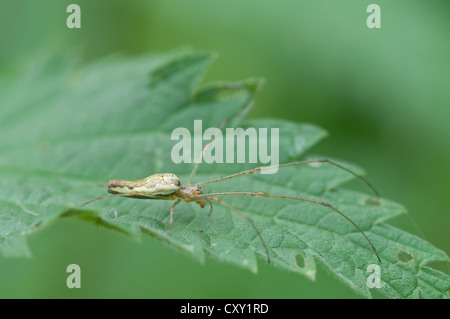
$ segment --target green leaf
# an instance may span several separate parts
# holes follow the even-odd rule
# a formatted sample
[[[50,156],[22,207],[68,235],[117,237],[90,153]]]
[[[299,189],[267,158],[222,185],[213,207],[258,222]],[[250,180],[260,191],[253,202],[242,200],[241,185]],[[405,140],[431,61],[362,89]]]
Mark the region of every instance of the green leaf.
[[[245,120],[253,104],[253,98],[264,82],[257,79],[235,82],[220,82],[199,86],[200,81],[213,60],[211,53],[185,51],[130,59],[111,57],[84,67],[76,67],[66,58],[43,59],[1,80],[0,121],[0,253],[8,257],[31,256],[26,240],[28,235],[59,218],[78,218],[139,239],[144,235],[150,235],[202,262],[207,254],[215,258],[257,272],[257,256],[264,262],[267,258],[266,250],[255,229],[241,215],[215,204],[211,215],[195,203],[182,203],[175,208],[173,231],[169,231],[169,211],[172,203],[164,200],[141,200],[122,198],[105,199],[80,207],[82,203],[106,193],[106,189],[93,187],[112,178],[139,179],[161,171],[178,174],[185,184],[194,165],[189,163],[175,164],[171,159],[171,151],[176,142],[170,139],[174,128],[186,128],[193,132],[194,120],[202,120],[202,128],[218,127],[226,119],[231,119],[226,127],[261,128],[279,128],[279,163],[284,163],[305,158],[305,152],[327,135],[324,130],[314,125],[275,119]],[[246,214],[256,226],[269,250],[271,263],[275,266],[295,272],[315,280],[317,260],[327,267],[330,272],[362,295],[370,298],[371,292],[367,285],[369,264],[379,265],[381,270],[380,292],[393,298],[448,298],[450,279],[447,275],[426,265],[432,261],[448,261],[447,254],[421,239],[384,223],[389,219],[405,213],[403,206],[389,200],[373,200],[371,195],[345,190],[339,187],[354,176],[334,166],[323,163],[319,165],[301,165],[279,169],[275,175],[255,174],[203,186],[203,192],[256,191],[328,202],[352,219],[372,241],[381,256],[381,265],[368,242],[352,224],[328,207],[312,203],[275,198],[229,196],[222,199]],[[255,167],[262,164],[210,164],[202,163],[193,182],[200,182]],[[362,175],[362,170],[352,164],[337,160],[340,164]]]

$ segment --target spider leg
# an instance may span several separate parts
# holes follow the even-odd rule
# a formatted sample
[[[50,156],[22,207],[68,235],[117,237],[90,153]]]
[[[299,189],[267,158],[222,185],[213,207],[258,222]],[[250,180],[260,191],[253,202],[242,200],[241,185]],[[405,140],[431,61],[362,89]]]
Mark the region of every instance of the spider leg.
[[[263,192],[223,192],[221,193],[216,193],[197,195],[197,198],[205,199],[209,199],[218,201],[214,199],[221,196],[250,196],[259,197],[257,196],[276,198],[289,199],[308,202],[318,204],[329,208],[333,210],[339,214],[352,224],[365,238],[372,248],[379,262],[381,262],[380,257],[375,247],[364,232],[359,228],[359,226],[348,217],[336,208],[330,204],[322,201],[291,196],[279,195],[270,194]],[[244,218],[249,219],[244,213]]]
[[[212,201],[208,201],[208,202],[210,206],[209,216],[211,216],[213,210],[213,206],[211,202]]]
[[[285,167],[305,164],[322,163],[327,163],[334,166],[339,168],[351,174],[367,185],[374,193],[379,198],[379,193],[372,184],[369,183],[366,179],[349,169],[337,163],[327,159],[323,158],[324,159],[318,159],[302,161],[295,162],[275,165],[269,166],[263,166],[236,173],[218,178],[198,183],[196,184],[201,185],[213,183],[237,177],[248,175],[263,171],[272,169]]]
[[[256,232],[265,250],[267,255],[267,260],[269,264],[270,262],[270,257],[269,250],[260,232],[256,226],[250,218],[244,213],[238,209],[225,202],[214,196],[210,197],[207,198],[211,200],[212,200],[233,211],[237,213],[247,221],[252,227]]]
[[[173,213],[175,208],[182,200],[183,199],[179,199],[171,206],[170,211],[170,218],[169,225],[170,233],[172,233],[173,223]]]
[[[120,197],[129,197],[140,196],[141,194],[136,192],[136,193],[121,194],[107,195],[97,197],[89,201],[84,203],[81,205],[79,206],[84,206],[92,202],[103,199],[107,198]]]

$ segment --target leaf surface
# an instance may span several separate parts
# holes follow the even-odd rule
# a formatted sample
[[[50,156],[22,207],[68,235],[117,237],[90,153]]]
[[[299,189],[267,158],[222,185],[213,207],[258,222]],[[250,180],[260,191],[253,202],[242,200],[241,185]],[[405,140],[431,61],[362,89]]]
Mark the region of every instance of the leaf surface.
[[[139,200],[123,198],[105,199],[80,208],[82,203],[107,193],[105,189],[92,187],[97,184],[105,184],[110,178],[139,179],[155,173],[170,172],[178,175],[185,184],[194,165],[190,163],[175,164],[170,154],[176,142],[171,138],[174,128],[186,128],[193,133],[195,120],[202,120],[202,130],[219,127],[225,119],[230,119],[227,127],[255,128],[260,135],[263,128],[279,130],[279,162],[284,163],[307,158],[305,152],[325,136],[326,132],[315,125],[276,119],[245,119],[263,82],[256,79],[237,82],[220,82],[199,86],[201,79],[212,62],[212,54],[188,51],[137,58],[108,58],[81,68],[74,67],[68,60],[57,58],[38,62],[16,74],[9,74],[9,80],[1,79],[0,124],[0,253],[8,257],[31,256],[26,240],[28,235],[57,218],[79,218],[139,238],[145,234],[156,238],[202,262],[206,253],[218,259],[257,272],[257,256],[266,261],[267,254],[255,229],[241,216],[219,205],[214,205],[212,215],[194,203],[182,203],[176,207],[173,232],[169,231],[169,210],[172,202],[161,200]],[[406,212],[403,206],[387,199],[373,200],[371,195],[341,189],[342,185],[353,178],[351,174],[325,163],[318,165],[302,165],[279,169],[276,174],[254,174],[204,186],[203,192],[254,191],[318,200],[330,203],[354,221],[372,241],[381,256],[381,265],[368,242],[351,223],[327,207],[312,203],[284,199],[228,196],[222,199],[246,214],[256,226],[269,250],[271,264],[315,279],[317,261],[321,262],[335,275],[362,295],[370,297],[368,264],[379,264],[381,271],[381,293],[396,298],[448,298],[449,276],[425,265],[432,261],[448,261],[446,254],[420,238],[388,225],[384,222]],[[193,182],[200,182],[262,165],[258,163],[242,164],[235,162],[223,164],[201,164]],[[361,174],[362,170],[355,165],[337,160],[340,164]]]

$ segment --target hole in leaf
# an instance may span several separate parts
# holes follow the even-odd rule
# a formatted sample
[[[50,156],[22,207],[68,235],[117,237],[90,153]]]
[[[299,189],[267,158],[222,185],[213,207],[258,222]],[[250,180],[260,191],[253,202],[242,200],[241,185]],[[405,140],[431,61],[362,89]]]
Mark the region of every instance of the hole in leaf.
[[[412,254],[402,249],[398,250],[398,251],[396,255],[397,259],[397,260],[403,264],[409,264],[414,258]]]
[[[294,256],[294,260],[295,264],[298,268],[302,268],[302,269],[306,267],[306,262],[304,256],[300,255],[302,254],[298,254]]]
[[[379,207],[381,206],[381,202],[380,202],[379,198],[373,197],[369,197],[364,201],[364,205],[370,207]]]

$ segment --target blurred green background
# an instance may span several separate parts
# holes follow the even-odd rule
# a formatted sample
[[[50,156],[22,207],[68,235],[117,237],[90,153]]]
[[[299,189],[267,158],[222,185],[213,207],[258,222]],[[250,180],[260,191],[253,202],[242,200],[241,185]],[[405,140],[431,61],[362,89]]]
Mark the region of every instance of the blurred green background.
[[[450,185],[450,2],[417,0],[375,1],[381,8],[382,29],[368,29],[366,8],[372,1],[227,0],[151,0],[70,0],[13,1],[1,0],[0,5],[0,72],[18,59],[28,59],[43,49],[76,52],[83,63],[117,52],[130,56],[148,52],[162,52],[186,45],[199,50],[215,51],[220,54],[204,81],[238,80],[250,77],[263,77],[268,81],[265,89],[257,95],[253,117],[277,117],[320,125],[331,134],[312,150],[316,153],[354,162],[366,169],[368,178],[385,197],[404,204],[419,230],[404,216],[389,223],[423,237],[446,252],[450,253],[448,192]],[[33,255],[31,259],[0,259],[0,297],[51,298],[59,297],[237,298],[354,298],[359,296],[320,266],[315,283],[300,276],[273,268],[261,261],[258,275],[209,259],[202,265],[150,238],[140,243],[114,232],[71,219],[59,221],[32,235],[29,242]],[[66,286],[66,266],[72,263],[80,264],[82,274],[82,288],[70,290]],[[72,2],[81,6],[82,29],[68,29],[66,8]],[[349,188],[360,189],[358,183],[350,183]]]

